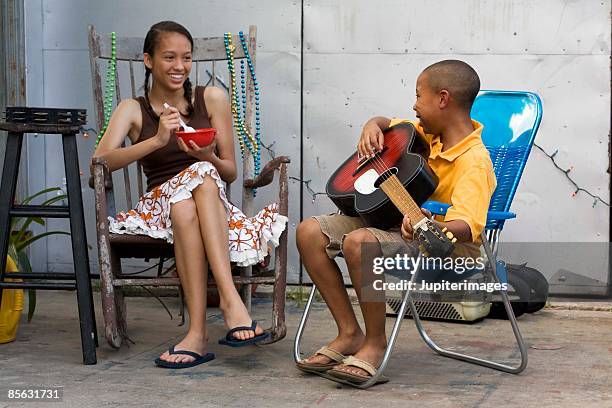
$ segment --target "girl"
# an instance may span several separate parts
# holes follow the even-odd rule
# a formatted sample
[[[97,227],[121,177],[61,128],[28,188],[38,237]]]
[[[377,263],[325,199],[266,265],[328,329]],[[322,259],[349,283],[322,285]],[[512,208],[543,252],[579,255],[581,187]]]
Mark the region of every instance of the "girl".
[[[235,158],[230,107],[225,92],[215,87],[192,87],[189,79],[192,63],[193,38],[183,26],[175,22],[163,21],[152,26],[146,36],[143,49],[145,69],[144,97],[122,101],[117,107],[94,155],[106,159],[111,172],[139,159],[147,178],[147,192],[132,211],[118,213],[115,219],[109,218],[111,232],[141,234],[174,242],[176,266],[185,295],[189,314],[189,329],[185,338],[155,360],[157,365],[168,368],[190,367],[214,359],[213,353],[207,353],[206,302],[207,271],[210,264],[219,291],[221,308],[227,327],[231,329],[222,344],[237,346],[255,343],[267,337],[260,326],[251,319],[232,281],[230,260],[243,265],[251,265],[261,261],[267,252],[268,242],[278,246],[278,239],[285,227],[286,217],[279,215],[275,204],[267,206],[255,217],[247,218],[226,199],[225,185],[236,179],[237,173]],[[190,126],[196,128],[216,128],[217,134],[212,144],[202,148],[192,142],[188,145],[173,134],[179,127],[180,116]],[[133,144],[122,148],[121,144],[127,135]]]

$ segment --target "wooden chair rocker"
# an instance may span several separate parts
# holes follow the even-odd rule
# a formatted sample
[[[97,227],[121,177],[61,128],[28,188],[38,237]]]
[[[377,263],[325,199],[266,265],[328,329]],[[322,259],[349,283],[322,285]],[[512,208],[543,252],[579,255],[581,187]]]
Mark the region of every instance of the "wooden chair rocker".
[[[114,183],[105,160],[95,157],[92,161],[92,179],[89,184],[95,189],[95,205],[99,269],[106,340],[114,348],[119,348],[128,338],[123,288],[132,286],[181,286],[178,277],[168,273],[168,268],[164,272],[164,262],[174,257],[173,246],[164,241],[146,236],[113,234],[109,233],[107,217],[116,214],[115,197],[124,192],[127,208],[132,208],[134,203],[132,193],[134,177],[139,197],[143,195],[143,174],[141,166],[135,163],[123,169],[123,183]],[[241,295],[250,311],[251,284],[273,284],[272,325],[265,330],[271,334],[264,343],[273,343],[285,337],[286,331],[284,310],[287,262],[287,230],[280,236],[280,244],[275,250],[273,268],[268,270],[259,266],[240,268],[240,276],[234,276],[234,282],[241,285]],[[291,161],[285,156],[279,156],[267,163],[256,178],[252,178],[252,156],[246,151],[243,166],[242,209],[246,215],[252,215],[253,203],[253,189],[265,187],[273,182],[275,170],[279,170],[278,193],[279,213],[288,216],[288,197],[287,164]],[[112,47],[111,37],[97,34],[94,27],[89,25],[89,48],[95,109],[98,129],[102,129],[104,122],[104,104],[99,63],[110,60]],[[121,100],[120,83],[119,72],[128,72],[132,98],[137,97],[133,62],[143,63],[142,49],[144,38],[117,37],[115,45],[117,65],[115,83],[116,104]],[[201,71],[210,65],[212,72],[207,71],[214,85],[217,62],[227,60],[223,37],[195,38],[192,58],[195,74],[195,83],[200,84]],[[141,274],[122,274],[121,261],[125,258],[159,259],[156,276],[145,276]],[[253,64],[255,64],[256,43],[256,26],[249,26],[248,48]],[[248,102],[253,100],[254,86],[250,77],[246,89]],[[246,122],[250,128],[252,121],[252,108],[247,104]],[[245,54],[241,47],[236,47],[235,59],[245,58]],[[239,37],[234,35],[234,43],[239,44]]]

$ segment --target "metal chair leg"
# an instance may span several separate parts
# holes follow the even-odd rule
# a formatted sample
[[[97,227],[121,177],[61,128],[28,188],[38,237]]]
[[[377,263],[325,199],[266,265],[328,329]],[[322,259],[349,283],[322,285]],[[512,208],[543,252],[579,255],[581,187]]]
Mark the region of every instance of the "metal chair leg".
[[[381,363],[376,374],[367,381],[361,384],[357,384],[322,373],[319,375],[336,382],[345,384],[356,388],[365,389],[375,384],[383,373],[388,363],[403,320],[406,311],[407,303],[407,299],[409,292],[407,289],[404,293],[402,303],[391,333],[387,343],[387,347]],[[294,343],[294,359],[297,364],[301,359],[300,343],[308,317],[310,312],[310,308],[316,292],[316,285],[313,284],[310,294],[297,331]]]
[[[428,336],[423,326],[411,296],[408,297],[413,319],[420,335],[427,345],[437,353],[443,356],[452,358],[483,366],[510,373],[517,374],[521,372],[526,368],[528,360],[527,349],[518,327],[517,321],[506,292],[500,291],[505,308],[508,315],[521,356],[521,361],[519,365],[515,367],[483,359],[468,355],[458,353],[441,348]],[[481,236],[487,257],[492,267],[491,269],[494,281],[499,283],[496,268],[496,260],[493,254],[490,246],[483,231]]]
[[[311,291],[303,313],[302,317],[300,321],[294,342],[294,360],[296,363],[302,360],[301,356],[300,345],[301,340],[308,317],[310,312],[310,308],[315,294],[317,289],[315,284],[313,283]]]

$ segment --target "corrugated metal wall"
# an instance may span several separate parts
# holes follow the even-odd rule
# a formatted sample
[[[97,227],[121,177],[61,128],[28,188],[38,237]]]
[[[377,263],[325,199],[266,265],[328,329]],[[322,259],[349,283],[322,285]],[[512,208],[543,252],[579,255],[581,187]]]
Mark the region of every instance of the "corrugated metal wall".
[[[354,150],[362,123],[373,115],[413,117],[414,83],[419,72],[429,64],[445,58],[460,58],[476,67],[485,89],[519,89],[537,92],[544,102],[544,117],[537,141],[548,152],[558,151],[556,158],[563,167],[575,166],[572,175],[580,185],[609,200],[608,147],[610,124],[610,1],[513,0],[372,1],[356,0],[349,2],[313,0],[298,2],[265,0],[260,2],[186,1],[175,3],[137,0],[127,3],[119,1],[33,0],[26,3],[29,105],[87,107],[94,123],[87,48],[86,24],[94,24],[99,32],[117,31],[120,35],[143,36],[150,24],[163,19],[175,19],[189,28],[195,36],[221,35],[226,31],[247,30],[250,23],[258,26],[257,70],[262,86],[263,136],[267,144],[274,142],[275,152],[292,156],[290,175],[311,181],[312,190],[324,191],[325,182],[337,165]],[[608,241],[610,209],[600,204],[592,208],[593,200],[583,194],[572,197],[573,188],[542,153],[534,149],[512,208],[521,215],[505,229],[505,241]],[[61,147],[58,140],[45,139],[33,142],[29,148],[31,189],[37,184],[50,186],[62,184]],[[327,198],[318,195],[314,203],[299,182],[292,181],[290,188],[290,283],[299,281],[299,261],[293,240],[298,219],[335,210]],[[48,250],[39,253],[40,262],[48,262],[48,270],[66,270],[72,268],[66,242],[59,238],[48,243]],[[95,246],[93,199],[90,189],[83,187],[90,244]],[[93,148],[94,139],[80,140],[81,167],[86,170]],[[258,197],[260,204],[272,197],[263,194]],[[304,49],[301,61],[302,23]],[[63,226],[59,220],[49,224]],[[95,260],[95,249],[89,259]]]

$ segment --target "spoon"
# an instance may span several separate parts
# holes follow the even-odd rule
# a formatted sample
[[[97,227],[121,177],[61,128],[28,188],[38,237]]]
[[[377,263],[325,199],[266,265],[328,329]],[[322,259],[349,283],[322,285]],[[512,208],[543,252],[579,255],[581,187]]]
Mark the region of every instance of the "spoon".
[[[187,125],[186,124],[179,115],[179,122],[185,133],[186,132],[191,133],[191,132],[195,132],[195,129]],[[171,107],[169,104],[165,103],[163,105],[166,109]]]

